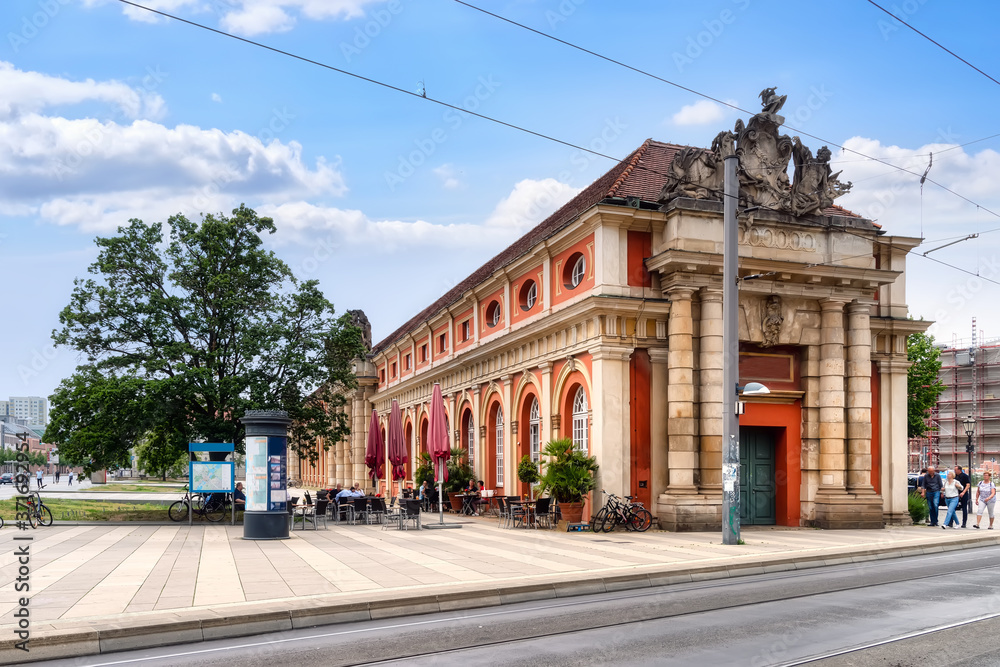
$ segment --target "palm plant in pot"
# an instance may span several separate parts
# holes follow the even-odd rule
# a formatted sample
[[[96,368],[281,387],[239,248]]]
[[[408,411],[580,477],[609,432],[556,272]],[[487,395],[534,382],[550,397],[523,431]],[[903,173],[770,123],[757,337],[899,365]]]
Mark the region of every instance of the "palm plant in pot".
[[[595,486],[594,474],[599,470],[596,458],[574,448],[572,439],[565,438],[548,442],[542,452],[547,459],[543,462],[543,472],[539,480],[539,494],[547,493],[559,503],[562,518],[571,523],[577,523],[581,521],[583,510],[583,501]]]
[[[460,511],[462,506],[461,499],[457,498],[468,486],[474,475],[474,470],[468,462],[467,451],[461,448],[452,448],[450,458],[447,464],[448,480],[444,485],[451,507],[456,511]]]

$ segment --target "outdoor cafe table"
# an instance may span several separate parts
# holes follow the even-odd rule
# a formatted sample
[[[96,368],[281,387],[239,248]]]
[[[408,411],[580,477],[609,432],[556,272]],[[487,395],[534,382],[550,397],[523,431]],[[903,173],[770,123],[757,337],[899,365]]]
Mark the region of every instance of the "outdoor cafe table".
[[[473,515],[475,511],[473,500],[478,497],[477,494],[456,494],[456,497],[461,498],[462,504],[461,513],[465,515]]]
[[[507,503],[513,507],[518,507],[522,509],[521,522],[521,527],[526,528],[534,525],[534,513],[536,505],[536,501],[526,500],[509,500]]]

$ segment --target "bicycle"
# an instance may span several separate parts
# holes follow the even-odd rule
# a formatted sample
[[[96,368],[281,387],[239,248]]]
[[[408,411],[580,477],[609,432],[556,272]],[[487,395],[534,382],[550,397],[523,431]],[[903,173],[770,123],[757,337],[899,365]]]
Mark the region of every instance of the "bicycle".
[[[40,495],[40,488],[45,488],[44,485],[38,489],[29,492],[25,501],[27,518],[32,529],[39,525],[46,527],[52,525],[53,521],[53,517],[50,509],[44,505]],[[1,528],[3,523],[0,523]]]
[[[200,515],[212,522],[218,522],[224,518],[227,505],[228,494],[215,493],[203,494],[197,493],[193,494],[185,487],[185,493],[182,499],[171,504],[168,509],[168,517],[173,521],[178,522],[188,517],[190,513]]]
[[[602,490],[603,495],[608,496],[606,503],[591,520],[591,532],[611,533],[618,524],[624,525],[628,531],[645,532],[652,525],[652,515],[641,502],[635,501],[633,496],[625,496],[626,504],[614,494],[610,494]]]
[[[287,482],[287,488],[297,488],[301,486],[301,484],[300,480],[294,479],[288,479]]]

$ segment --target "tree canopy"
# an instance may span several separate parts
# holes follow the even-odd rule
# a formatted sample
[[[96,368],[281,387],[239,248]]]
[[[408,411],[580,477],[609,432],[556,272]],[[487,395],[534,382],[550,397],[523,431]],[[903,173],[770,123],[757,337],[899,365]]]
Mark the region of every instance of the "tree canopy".
[[[86,360],[52,395],[51,420],[45,439],[60,443],[60,450],[89,461],[88,470],[128,464],[128,450],[141,442],[158,446],[161,459],[195,441],[232,442],[243,452],[243,429],[239,419],[249,409],[282,409],[295,421],[288,444],[305,457],[315,459],[317,437],[327,446],[348,435],[343,392],[355,386],[351,360],[364,353],[361,331],[345,315],[338,317],[314,280],[298,281],[285,263],[263,247],[262,235],[276,232],[273,221],[242,205],[229,216],[205,215],[199,225],[177,214],[166,225],[133,219],[114,236],[95,239],[100,255],[88,270],[92,277],[75,280],[70,302],[60,314],[61,328],[53,332],[54,343],[76,349]]]
[[[941,367],[940,352],[934,345],[934,337],[923,333],[914,333],[907,337],[907,356],[911,364],[907,374],[908,398],[908,437],[923,437],[928,430],[926,419],[945,387],[939,378],[939,371]]]

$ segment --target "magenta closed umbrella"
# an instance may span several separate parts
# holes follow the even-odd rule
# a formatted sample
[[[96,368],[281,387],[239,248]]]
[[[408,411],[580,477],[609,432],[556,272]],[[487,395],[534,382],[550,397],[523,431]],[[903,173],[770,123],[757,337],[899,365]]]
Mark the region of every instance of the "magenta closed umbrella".
[[[389,422],[387,438],[388,442],[388,461],[391,467],[393,481],[397,481],[405,479],[405,465],[408,459],[400,409],[397,401],[393,399]]]
[[[447,429],[445,409],[440,384],[434,383],[430,407],[430,416],[428,432],[428,452],[432,460],[438,489],[440,521],[443,525],[443,506],[442,502],[443,488],[443,482],[447,481],[447,468],[446,464],[450,457],[449,435]]]
[[[365,463],[369,470],[369,476],[375,485],[384,472],[385,455],[385,447],[383,441],[376,411],[373,408],[368,434],[365,457]]]

